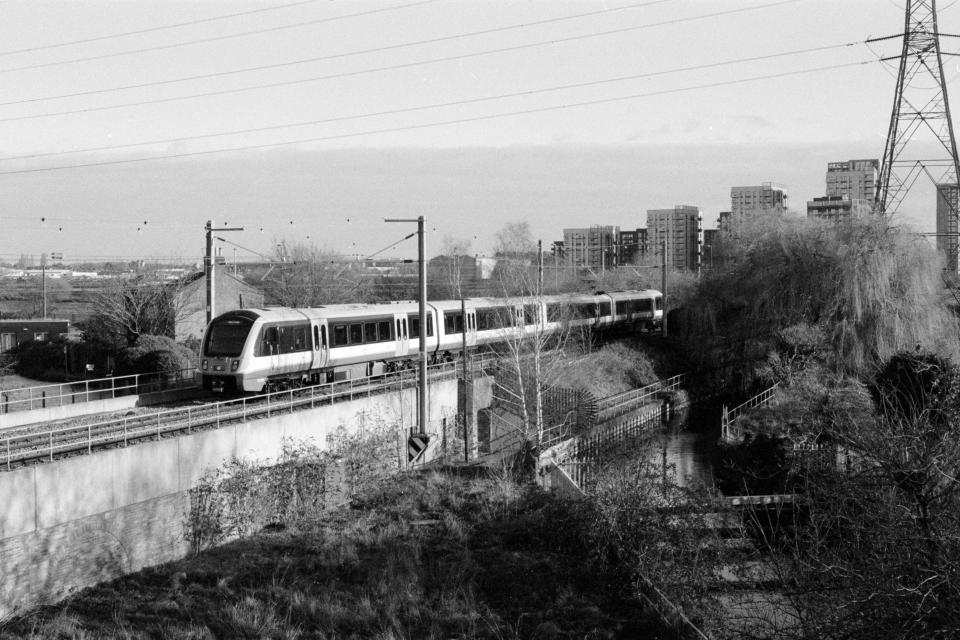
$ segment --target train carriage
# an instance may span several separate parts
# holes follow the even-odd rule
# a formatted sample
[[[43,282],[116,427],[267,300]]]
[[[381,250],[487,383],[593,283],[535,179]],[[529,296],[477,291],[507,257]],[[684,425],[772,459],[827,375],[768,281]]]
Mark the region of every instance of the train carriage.
[[[201,358],[201,373],[204,389],[216,392],[251,392],[321,383],[356,373],[369,375],[375,371],[409,365],[419,352],[421,336],[419,305],[413,301],[382,304],[334,305],[301,309],[273,308],[230,311],[212,320],[204,336]],[[662,296],[655,290],[576,295],[546,296],[539,298],[482,298],[429,302],[423,339],[431,361],[461,352],[465,338],[468,348],[480,347],[543,331],[550,333],[582,327],[602,329],[614,327],[653,329],[662,321]]]

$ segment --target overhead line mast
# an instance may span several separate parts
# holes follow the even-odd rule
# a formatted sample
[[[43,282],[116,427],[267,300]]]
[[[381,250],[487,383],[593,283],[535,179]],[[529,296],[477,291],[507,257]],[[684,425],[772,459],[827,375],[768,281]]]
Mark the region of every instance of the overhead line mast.
[[[949,270],[957,272],[959,195],[957,184],[960,168],[943,67],[937,18],[936,0],[906,0],[903,39],[894,98],[874,206],[875,213],[890,215],[896,213],[907,194],[922,174],[926,174],[937,187],[938,207],[937,222],[938,248],[947,254]],[[913,138],[920,130],[929,130],[938,144],[934,153],[921,149],[908,149]],[[876,42],[901,36],[873,37],[866,42]],[[923,85],[932,80],[932,87]]]

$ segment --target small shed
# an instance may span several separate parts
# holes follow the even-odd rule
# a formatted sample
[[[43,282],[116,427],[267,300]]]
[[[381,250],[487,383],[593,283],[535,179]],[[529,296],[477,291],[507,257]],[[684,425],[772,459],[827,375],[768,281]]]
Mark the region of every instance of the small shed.
[[[206,281],[203,271],[188,276],[182,281],[176,304],[175,329],[175,340],[182,341],[193,338],[200,339],[206,327]],[[222,266],[215,270],[215,315],[238,309],[264,307],[264,296],[262,291],[227,272]]]
[[[69,320],[51,319],[0,319],[0,353],[6,353],[26,342],[43,342],[55,339],[66,335],[69,330]]]

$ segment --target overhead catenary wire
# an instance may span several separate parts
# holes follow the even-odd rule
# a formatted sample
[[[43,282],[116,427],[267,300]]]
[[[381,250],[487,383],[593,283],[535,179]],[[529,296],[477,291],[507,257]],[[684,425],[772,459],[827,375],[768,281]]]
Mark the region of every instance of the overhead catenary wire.
[[[299,28],[336,21],[413,7],[431,3],[438,0],[419,0],[415,2],[389,7],[373,9],[355,13],[302,21],[292,24],[269,27],[232,34],[225,34],[176,43],[154,46],[64,60],[0,69],[0,74],[40,69],[94,61],[172,49],[180,47],[239,38],[255,35]]]
[[[771,3],[669,20],[541,41],[470,54],[464,54],[409,64],[392,65],[377,69],[346,72],[311,78],[262,84],[245,87],[219,90],[116,104],[2,118],[0,122],[11,122],[89,113],[149,105],[268,89],[344,77],[377,71],[396,69],[493,54],[558,44],[664,26],[772,7],[795,2],[800,0],[779,0]],[[374,52],[379,52],[460,38],[504,30],[521,28],[535,23],[524,24],[472,32],[413,42],[328,55],[310,59],[311,62],[340,58]],[[20,103],[15,101],[0,104],[6,106]],[[654,0],[660,2],[669,0]]]
[[[282,129],[308,126],[405,113],[519,97],[601,85],[741,64],[854,46],[859,42],[850,42],[834,45],[827,45],[777,53],[682,67],[670,69],[555,86],[432,104],[336,117],[217,132],[183,137],[150,140],[116,145],[108,145],[61,151],[28,154],[13,156],[0,156],[0,161],[23,160],[74,154],[126,149],[157,144],[166,144],[233,135],[256,133]]]
[[[227,14],[218,15],[165,25],[156,26],[92,37],[11,50],[0,51],[0,56],[5,56],[28,53],[102,41],[168,30],[209,23],[300,6],[324,1],[322,0],[300,0],[294,2]]]
[[[0,175],[11,175],[145,162],[275,148],[303,144],[325,142],[374,135],[483,121],[516,116],[538,114],[552,111],[619,102],[705,89],[821,72],[878,63],[873,59],[763,75],[656,91],[604,98],[576,101],[561,104],[415,124],[283,141],[167,154],[144,157],[105,160],[61,165],[57,166],[0,171]]]
[[[366,53],[371,50],[362,50],[358,52],[347,52],[264,65],[259,65],[224,71],[193,75],[176,78],[63,94],[0,102],[1,107],[79,97],[186,82],[275,69],[324,61]],[[225,93],[238,92],[278,86],[346,77],[477,57],[560,43],[569,39],[553,39],[549,40],[412,62],[319,76],[283,83],[240,88]],[[559,17],[455,35],[448,38],[463,38],[525,28],[644,7],[673,0],[653,0],[630,5]],[[87,112],[88,110],[71,111],[37,115],[31,117],[43,117]],[[119,105],[109,105],[101,108],[107,109],[138,106],[142,103],[131,103]],[[220,94],[212,93],[176,97],[171,99],[176,100]],[[403,47],[434,43],[430,40],[397,45]],[[568,40],[576,40],[601,35],[573,36]]]

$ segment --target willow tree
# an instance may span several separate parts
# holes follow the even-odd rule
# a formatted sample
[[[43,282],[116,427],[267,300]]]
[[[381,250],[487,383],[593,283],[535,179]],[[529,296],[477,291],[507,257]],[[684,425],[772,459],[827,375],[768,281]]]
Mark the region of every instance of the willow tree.
[[[712,349],[715,360],[730,359],[750,362],[764,357],[782,330],[801,323],[821,329],[832,354],[831,363],[838,370],[866,377],[896,352],[917,347],[949,355],[958,353],[957,322],[945,303],[941,260],[931,246],[919,236],[889,224],[887,219],[876,217],[833,224],[805,218],[759,220],[744,226],[736,237],[724,237],[718,247],[718,260],[722,266],[706,274],[682,314],[679,326],[689,343]]]

